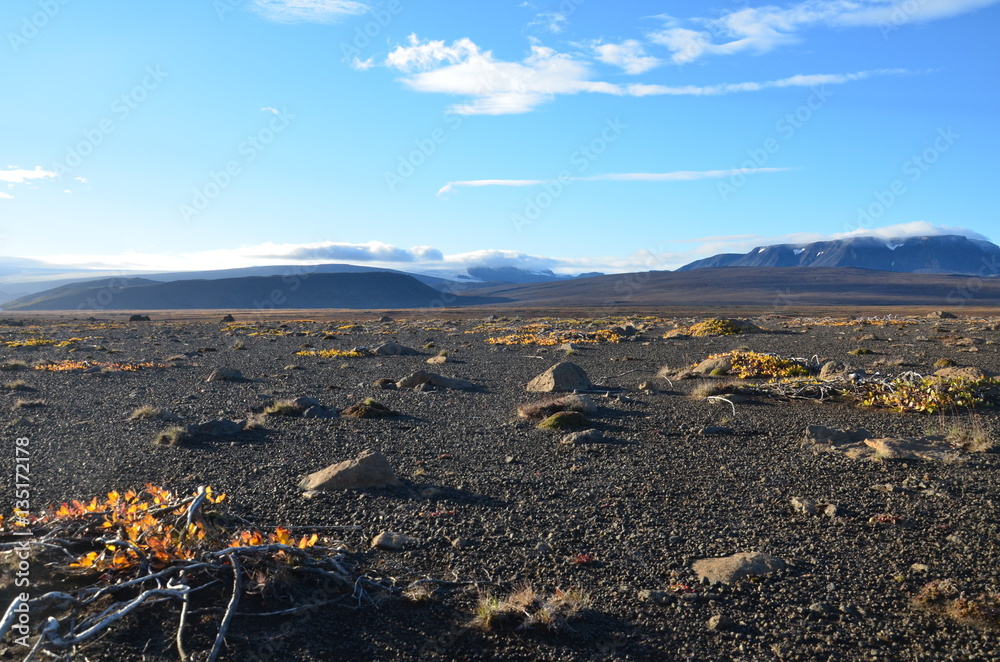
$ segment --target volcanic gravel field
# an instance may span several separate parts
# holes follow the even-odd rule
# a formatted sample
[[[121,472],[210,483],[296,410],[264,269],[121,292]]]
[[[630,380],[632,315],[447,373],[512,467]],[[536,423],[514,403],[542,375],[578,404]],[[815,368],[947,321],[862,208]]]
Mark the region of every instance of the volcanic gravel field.
[[[932,416],[848,403],[752,395],[732,404],[690,396],[710,379],[657,379],[661,367],[688,368],[710,355],[742,348],[819,362],[832,358],[873,374],[932,373],[939,358],[1000,374],[998,319],[911,319],[909,324],[769,316],[751,319],[769,332],[728,336],[662,338],[665,332],[696,319],[566,320],[552,328],[588,333],[629,322],[640,330],[620,342],[577,342],[572,353],[555,346],[489,344],[487,338],[514,333],[532,319],[438,320],[400,313],[391,321],[348,315],[282,322],[235,314],[237,324],[220,324],[221,313],[184,321],[163,313],[150,322],[127,322],[128,316],[19,318],[25,326],[0,326],[3,343],[39,338],[70,343],[0,348],[0,363],[71,361],[163,365],[135,371],[25,370],[0,373],[0,382],[25,381],[21,390],[0,389],[2,513],[12,512],[16,437],[30,439],[32,509],[154,484],[186,496],[204,484],[228,495],[223,505],[249,528],[300,527],[343,542],[353,571],[400,590],[421,579],[435,580],[420,600],[389,590],[288,616],[235,616],[220,659],[329,660],[455,659],[465,660],[1000,660],[999,629],[965,624],[913,605],[913,598],[932,580],[953,580],[970,596],[1000,593],[1000,453],[954,451],[943,461],[856,460],[802,448],[807,425],[867,429],[875,437],[911,437],[957,423],[996,438],[1000,417],[991,407]],[[525,391],[526,382],[560,361],[573,361],[595,383],[593,427],[603,431],[604,442],[573,445],[517,415],[517,406],[548,397]],[[401,415],[383,419],[266,417],[261,428],[173,446],[152,443],[170,422],[128,419],[139,406],[163,407],[189,423],[247,418],[277,399],[313,397],[332,412],[372,397]],[[167,601],[137,609],[108,633],[78,645],[71,657],[82,660],[176,660],[177,604]],[[559,628],[482,627],[475,622],[476,601],[487,592],[501,597],[527,585],[544,594],[573,588],[590,594],[589,606]],[[403,484],[383,489],[324,492],[306,499],[297,483],[305,475],[368,450],[382,451]],[[701,583],[691,567],[697,559],[757,551],[782,559],[785,569],[730,584]],[[478,390],[382,389],[376,379],[399,380],[418,369],[471,380]],[[300,351],[378,346],[389,339],[421,351],[420,356],[302,357]],[[186,648],[195,660],[211,647],[223,611],[208,609],[190,623]],[[414,539],[402,552],[373,548],[369,541],[382,531],[400,532]],[[194,601],[192,607],[226,606],[231,578]],[[35,566],[33,592],[60,589],[59,576]],[[797,512],[793,497],[836,506],[835,516]],[[8,635],[0,644],[0,659],[23,659],[27,652]],[[219,368],[240,370],[247,381],[205,381]],[[1,611],[14,596],[9,572],[0,582]],[[299,604],[302,596],[274,595],[272,610]],[[426,365],[442,349],[449,363]]]

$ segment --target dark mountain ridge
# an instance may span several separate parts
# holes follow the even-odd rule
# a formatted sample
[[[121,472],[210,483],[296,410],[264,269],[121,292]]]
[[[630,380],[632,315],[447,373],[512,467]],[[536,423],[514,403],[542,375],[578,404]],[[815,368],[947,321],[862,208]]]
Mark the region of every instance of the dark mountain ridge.
[[[758,247],[745,254],[721,254],[699,260],[681,267],[676,271],[685,271],[715,267],[849,267],[893,272],[951,274],[973,274],[988,277],[1000,275],[1000,247],[990,242],[954,235],[924,236],[887,240],[874,237],[862,237],[805,244],[781,244]]]

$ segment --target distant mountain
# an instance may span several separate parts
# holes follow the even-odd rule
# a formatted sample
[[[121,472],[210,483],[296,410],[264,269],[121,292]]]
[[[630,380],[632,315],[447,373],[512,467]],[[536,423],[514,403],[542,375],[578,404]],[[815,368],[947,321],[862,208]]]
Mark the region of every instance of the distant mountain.
[[[396,308],[419,308],[440,306],[445,298],[449,305],[488,304],[493,301],[481,297],[443,296],[441,292],[408,275],[385,272],[315,274],[302,275],[182,280],[163,283],[141,278],[107,279],[66,285],[8,302],[2,308],[9,311],[68,310],[90,311],[95,310],[232,309],[319,308],[373,309]]]
[[[314,274],[299,278],[282,276],[187,280],[163,283],[141,278],[107,279],[64,286],[7,303],[5,311],[76,310],[80,312],[122,310],[320,308],[368,309],[414,309],[446,306],[519,307],[557,311],[571,308],[591,310],[601,315],[624,309],[684,308],[705,313],[713,309],[759,307],[776,313],[810,307],[896,306],[906,310],[918,306],[1000,306],[1000,278],[976,279],[975,289],[970,289],[968,275],[897,273],[867,269],[818,267],[726,267],[693,269],[685,272],[649,272],[563,279],[540,283],[481,284],[476,289],[441,292],[406,275],[383,272]]]
[[[873,237],[860,237],[799,245],[782,244],[759,247],[745,254],[721,254],[693,262],[676,270],[681,271],[718,267],[850,267],[886,271],[912,273],[963,274],[998,275],[1000,260],[1000,247],[992,243],[956,235],[943,235],[886,240]]]
[[[604,275],[599,272],[588,272],[575,277],[558,275],[549,270],[543,270],[539,272],[534,272],[510,266],[498,267],[475,266],[467,269],[468,275],[481,281],[492,283],[537,283],[590,277]]]

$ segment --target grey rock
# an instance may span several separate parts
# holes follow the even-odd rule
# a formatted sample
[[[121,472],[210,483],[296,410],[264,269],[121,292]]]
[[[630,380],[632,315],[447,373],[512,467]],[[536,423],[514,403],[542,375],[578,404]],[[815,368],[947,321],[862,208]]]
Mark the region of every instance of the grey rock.
[[[417,371],[395,383],[398,389],[412,389],[425,384],[432,387],[462,390],[470,390],[476,388],[476,384],[465,379],[445,377],[439,374],[423,371]]]
[[[675,603],[677,596],[673,592],[660,590],[641,590],[638,595],[639,601],[648,602],[658,605],[669,605]]]
[[[847,368],[845,364],[839,361],[832,360],[823,364],[820,371],[819,376],[821,379],[828,380],[843,376]]]
[[[241,372],[236,369],[221,368],[213,371],[206,380],[207,382],[226,381],[245,381],[245,378]]]
[[[378,346],[373,350],[375,355],[380,356],[411,356],[421,354],[417,350],[397,343],[392,341],[390,341]]]
[[[721,426],[705,426],[699,430],[699,434],[704,436],[723,435],[731,435],[735,432],[733,428]]]
[[[302,479],[298,486],[304,490],[330,491],[334,490],[376,488],[398,485],[399,481],[386,457],[381,452],[366,450],[354,459],[331,465]]]
[[[795,511],[808,515],[815,515],[817,512],[817,508],[815,502],[811,501],[812,500],[796,497],[792,497],[791,504]]]
[[[324,407],[320,406],[313,406],[306,409],[303,413],[303,418],[309,418],[328,419],[337,417],[336,413],[332,412]]]
[[[564,435],[559,443],[569,445],[593,443],[599,443],[605,441],[603,434],[599,429],[588,429],[582,431],[574,432]]]
[[[321,405],[317,399],[310,397],[306,397],[302,396],[304,397],[299,397],[293,400],[292,404],[301,409],[307,409],[313,407],[318,407]]]
[[[398,532],[385,531],[377,535],[371,542],[371,546],[388,551],[401,551],[406,546],[415,542],[414,538]]]
[[[584,370],[572,362],[560,362],[534,378],[527,384],[527,392],[562,392],[578,390],[588,390],[594,387]]]
[[[733,364],[733,358],[730,356],[723,356],[704,360],[691,370],[698,375],[709,375],[714,371],[718,370],[727,373],[732,370]]]
[[[731,619],[723,615],[716,614],[710,618],[707,623],[707,628],[711,631],[729,631],[736,628],[736,623]]]
[[[758,552],[743,552],[726,557],[701,559],[693,563],[692,568],[700,579],[704,579],[711,583],[733,583],[749,576],[760,576],[785,568],[785,563],[779,558]]]
[[[245,423],[241,424],[227,419],[215,419],[203,423],[188,426],[188,432],[193,435],[201,435],[213,437],[229,437],[237,435],[243,431]]]

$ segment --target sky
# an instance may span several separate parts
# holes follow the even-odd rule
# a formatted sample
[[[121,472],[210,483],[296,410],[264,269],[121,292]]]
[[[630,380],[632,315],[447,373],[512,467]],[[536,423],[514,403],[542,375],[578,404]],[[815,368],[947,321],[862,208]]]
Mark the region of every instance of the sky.
[[[62,265],[125,270],[209,269],[266,264],[346,262],[427,272],[460,271],[469,265],[510,266],[567,273],[670,269],[717,252],[744,252],[758,245],[872,234],[887,236],[954,233],[996,240],[995,200],[1000,108],[1000,0],[809,0],[771,4],[760,2],[545,0],[526,1],[184,0],[158,3],[6,0],[0,14],[0,255]]]

